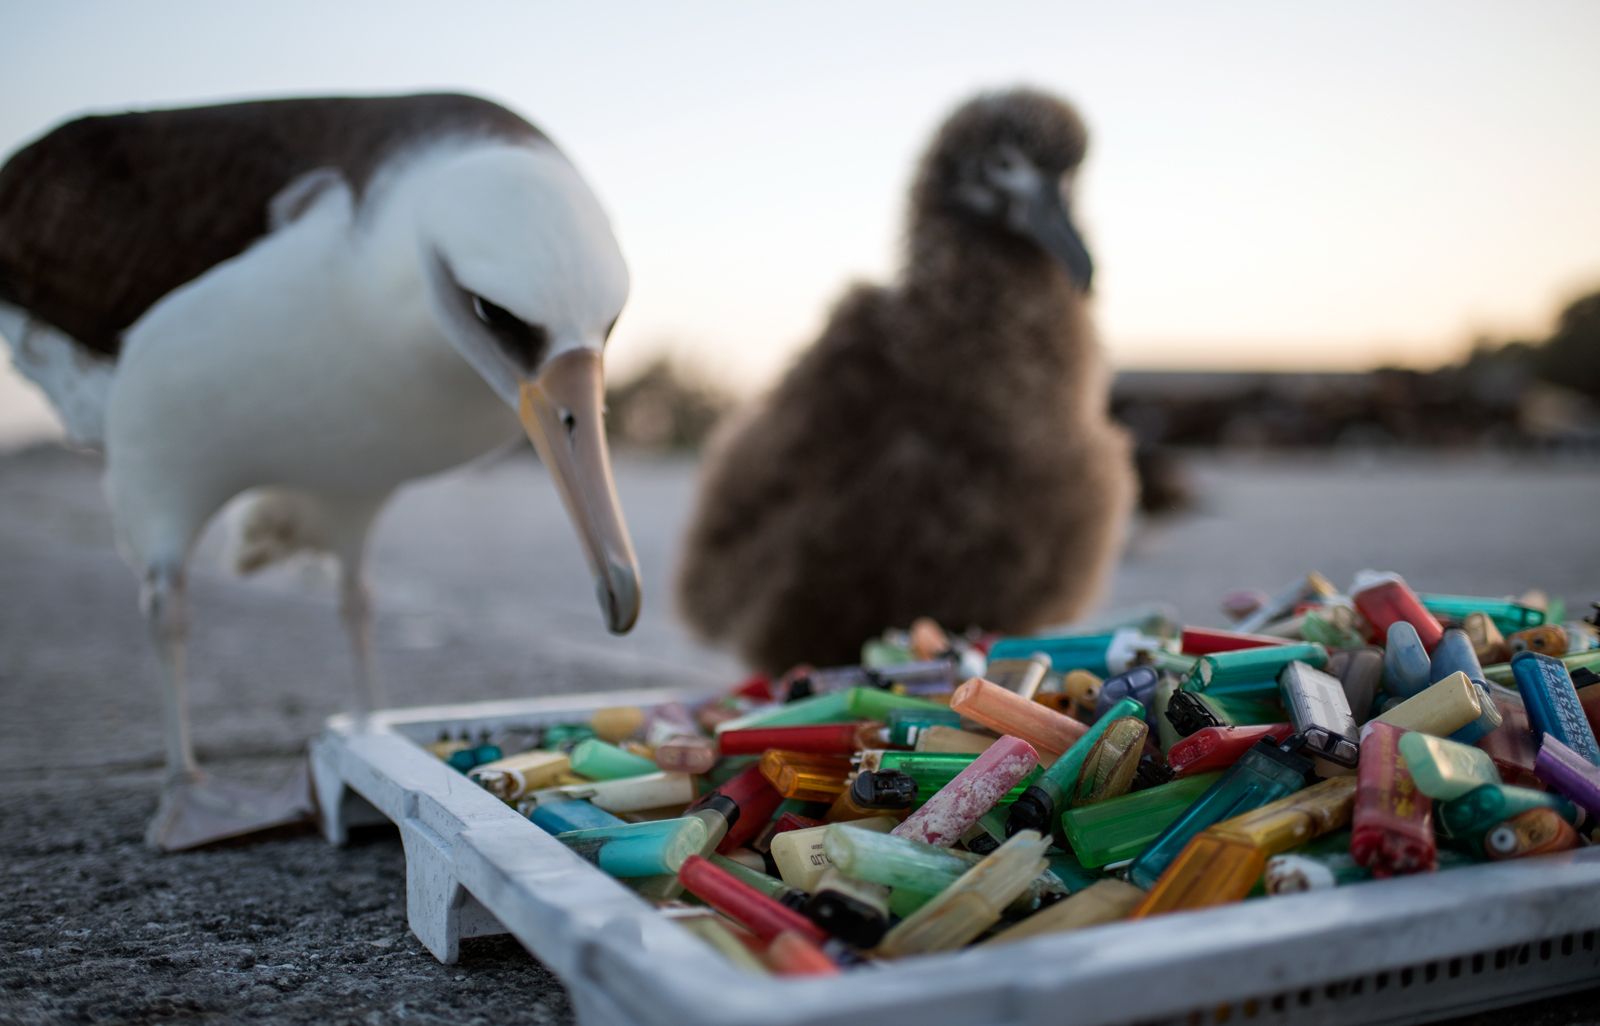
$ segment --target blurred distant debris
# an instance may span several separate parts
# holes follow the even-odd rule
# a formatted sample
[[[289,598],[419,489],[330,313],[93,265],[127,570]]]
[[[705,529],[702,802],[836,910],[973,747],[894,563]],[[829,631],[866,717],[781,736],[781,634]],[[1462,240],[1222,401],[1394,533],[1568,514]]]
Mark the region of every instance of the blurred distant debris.
[[[608,435],[612,444],[628,448],[658,451],[699,449],[717,422],[735,406],[735,400],[732,395],[687,373],[669,357],[663,355],[630,381],[607,388],[606,394]]]
[[[1571,303],[1561,314],[1555,334],[1533,354],[1537,374],[1543,380],[1581,393],[1593,400],[1600,400],[1600,290]]]
[[[1480,341],[1465,362],[1428,371],[1386,368],[1364,373],[1124,372],[1117,376],[1112,399],[1113,413],[1139,438],[1142,477],[1148,491],[1156,478],[1142,464],[1159,464],[1166,447],[1374,447],[1531,446],[1600,447],[1600,296],[1600,291],[1576,300],[1562,312],[1555,333],[1543,343]],[[1152,494],[1142,502],[1147,510],[1164,508]]]
[[[1139,510],[1147,515],[1162,516],[1186,511],[1194,505],[1195,497],[1188,473],[1176,450],[1167,445],[1139,443],[1136,447],[1135,462],[1139,487]]]

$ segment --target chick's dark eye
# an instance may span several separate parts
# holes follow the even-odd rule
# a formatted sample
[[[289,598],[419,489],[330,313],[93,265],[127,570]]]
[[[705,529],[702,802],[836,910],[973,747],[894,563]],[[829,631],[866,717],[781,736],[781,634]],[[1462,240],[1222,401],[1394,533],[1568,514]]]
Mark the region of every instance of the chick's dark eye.
[[[531,375],[542,363],[548,344],[548,333],[543,326],[526,323],[504,308],[480,296],[472,295],[471,302],[474,313],[493,335],[506,355],[521,369]]]

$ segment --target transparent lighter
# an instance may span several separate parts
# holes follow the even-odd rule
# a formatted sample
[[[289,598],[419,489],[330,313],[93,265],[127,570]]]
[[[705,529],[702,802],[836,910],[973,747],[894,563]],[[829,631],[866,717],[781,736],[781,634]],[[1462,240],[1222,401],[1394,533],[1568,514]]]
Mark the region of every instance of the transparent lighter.
[[[1222,775],[1210,789],[1164,831],[1129,867],[1129,880],[1139,886],[1149,889],[1195,835],[1218,822],[1258,807],[1302,788],[1305,784],[1305,774],[1313,768],[1313,762],[1296,754],[1304,739],[1294,734],[1279,745],[1269,744],[1270,738],[1258,743]]]
[[[1358,763],[1359,749],[1358,730],[1350,710],[1343,687],[1338,679],[1299,661],[1287,663],[1279,675],[1277,684],[1295,730],[1306,739],[1301,755],[1316,755],[1342,766],[1354,768]]]
[[[831,802],[846,789],[852,767],[849,759],[841,756],[821,755],[772,749],[765,752],[759,764],[760,772],[785,799],[797,799],[810,802]]]
[[[1140,918],[1187,909],[1206,907],[1241,901],[1261,875],[1267,857],[1259,848],[1233,838],[1206,831],[1193,837],[1152,884],[1144,898],[1131,914],[1131,918]]]
[[[941,848],[921,842],[861,830],[853,824],[834,824],[824,836],[822,847],[832,866],[847,876],[893,888],[891,910],[903,916],[949,886],[984,857],[973,853]],[[1036,877],[1014,902],[1013,911],[1028,912],[1047,896],[1069,890],[1058,872],[1047,868]]]
[[[1027,699],[1033,699],[1052,668],[1050,657],[1043,653],[1037,653],[1027,658],[989,659],[983,677]]]
[[[1099,803],[1067,811],[1061,817],[1062,831],[1083,867],[1094,868],[1136,857],[1170,825],[1198,801],[1223,776],[1220,771],[1196,775]]]
[[[822,848],[834,867],[852,878],[933,895],[950,884],[970,867],[970,863],[951,850],[861,829],[852,824],[833,824],[827,827],[822,839]]]
[[[1008,839],[1006,843],[887,933],[877,949],[879,954],[890,957],[955,949],[967,944],[1000,919],[1002,913],[1048,865],[1043,856],[1048,844],[1037,832],[1024,831]]]
[[[1260,877],[1267,858],[1350,823],[1357,789],[1356,778],[1344,776],[1331,778],[1236,817],[1222,821],[1193,838],[1153,886],[1133,916],[1138,917],[1192,908],[1242,901]]]
[[[932,726],[941,726],[960,729],[961,715],[947,708],[930,709],[891,709],[887,715],[888,740],[890,744],[908,747],[914,746],[921,732]]]

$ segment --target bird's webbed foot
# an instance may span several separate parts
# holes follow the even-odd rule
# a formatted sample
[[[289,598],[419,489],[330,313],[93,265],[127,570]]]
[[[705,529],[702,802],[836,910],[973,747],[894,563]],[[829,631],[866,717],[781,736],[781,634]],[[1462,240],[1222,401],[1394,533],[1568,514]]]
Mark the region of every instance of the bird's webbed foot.
[[[314,814],[308,774],[303,764],[285,785],[272,791],[216,780],[197,770],[176,774],[163,787],[159,809],[148,827],[145,840],[148,845],[171,852],[307,820]]]

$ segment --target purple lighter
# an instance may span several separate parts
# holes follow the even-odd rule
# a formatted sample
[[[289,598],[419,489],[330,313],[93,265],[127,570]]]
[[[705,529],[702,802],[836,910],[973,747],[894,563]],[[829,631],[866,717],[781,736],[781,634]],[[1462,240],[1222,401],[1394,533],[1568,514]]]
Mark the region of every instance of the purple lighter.
[[[1600,769],[1548,732],[1544,737],[1535,762],[1535,775],[1594,816],[1600,817]]]

